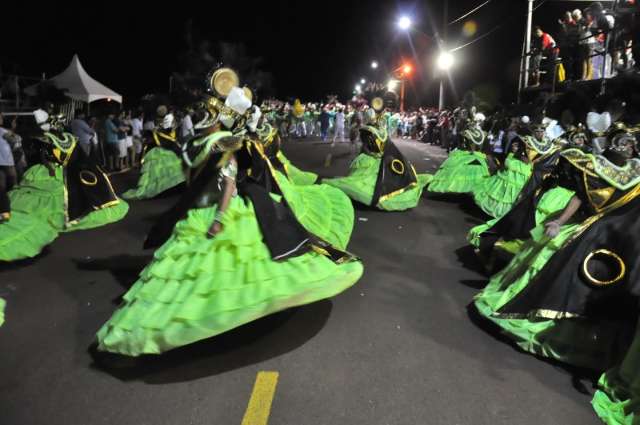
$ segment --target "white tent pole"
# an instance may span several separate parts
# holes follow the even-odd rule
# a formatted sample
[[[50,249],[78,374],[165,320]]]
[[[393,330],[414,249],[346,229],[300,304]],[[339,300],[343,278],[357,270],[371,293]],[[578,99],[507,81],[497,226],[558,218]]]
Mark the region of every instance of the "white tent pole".
[[[528,5],[527,20],[525,37],[525,70],[524,77],[523,88],[528,88],[529,78],[530,61],[531,57],[530,53],[531,49],[532,24],[533,10],[533,6],[534,0],[528,0]]]

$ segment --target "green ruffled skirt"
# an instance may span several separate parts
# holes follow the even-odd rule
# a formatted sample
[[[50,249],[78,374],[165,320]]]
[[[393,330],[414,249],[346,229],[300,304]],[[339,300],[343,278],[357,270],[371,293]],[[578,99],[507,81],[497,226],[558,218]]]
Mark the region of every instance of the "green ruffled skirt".
[[[185,181],[185,177],[182,166],[182,161],[175,153],[170,150],[158,147],[154,147],[146,153],[143,159],[142,164],[141,174],[136,188],[128,190],[122,194],[123,198],[129,200],[139,200],[152,198],[167,190],[179,185]]]
[[[552,217],[562,212],[575,193],[562,187],[556,187],[544,193],[537,205],[535,215],[536,225],[540,225]],[[471,245],[478,248],[480,244],[480,239],[481,235],[495,225],[501,217],[497,217],[486,222],[486,223],[473,227],[469,232],[467,238]],[[522,242],[517,242],[508,245],[514,247],[514,250],[508,250],[515,255]],[[504,247],[508,246],[503,244]]]
[[[97,334],[100,350],[132,356],[160,353],[217,335],[257,319],[288,308],[310,303],[336,295],[353,285],[363,274],[362,262],[350,261],[339,264],[314,251],[282,261],[273,261],[265,244],[251,202],[238,197],[232,199],[223,219],[223,231],[211,240],[206,237],[207,230],[215,218],[216,206],[191,210],[186,218],[177,224],[170,239],[155,252],[153,261],[143,270],[139,279],[125,295],[123,304]]]
[[[442,164],[434,176],[432,182],[429,184],[428,191],[432,193],[472,193],[476,190],[483,184],[485,179],[491,175],[486,161],[486,157],[483,153],[460,150],[454,150]]]
[[[522,349],[533,354],[554,359],[577,366],[602,370],[613,357],[611,352],[616,334],[614,323],[596,322],[578,318],[550,319],[542,317],[512,318],[502,317],[496,312],[514,298],[531,283],[549,260],[575,232],[579,224],[564,225],[556,238],[551,239],[544,235],[545,228],[542,223],[532,231],[532,239],[524,243],[520,251],[504,269],[492,277],[487,287],[474,297],[474,304],[480,314],[500,327],[502,333],[508,336]]]
[[[640,421],[640,324],[637,324],[635,339],[621,364],[602,375],[598,383],[598,389],[594,395],[592,402],[593,407],[602,421],[609,425],[637,425]]]
[[[121,200],[115,205],[94,211],[77,220],[66,224],[65,189],[63,181],[63,169],[59,166],[55,166],[55,176],[50,176],[47,168],[42,165],[35,165],[28,169],[19,185],[9,193],[12,212],[11,220],[0,225],[0,261],[12,261],[33,257],[40,253],[44,247],[54,241],[59,233],[94,228],[118,221],[124,217],[128,211],[128,204]]]
[[[304,186],[296,185],[290,182],[283,173],[276,171],[276,179],[281,190],[298,221],[311,233],[321,238],[332,245],[340,249],[346,249],[351,236],[354,224],[354,210],[351,200],[340,190],[325,184]]]
[[[318,175],[312,172],[303,171],[294,166],[288,158],[286,158],[282,151],[278,151],[277,157],[284,166],[290,181],[296,185],[301,185],[305,186],[314,184],[318,179]]]
[[[532,172],[532,166],[509,155],[505,163],[505,169],[485,179],[473,193],[475,203],[487,214],[493,217],[501,217],[508,212],[516,201],[521,191],[526,184],[530,177]]]
[[[371,206],[380,165],[381,159],[362,153],[355,158],[350,167],[349,175],[345,177],[341,177],[329,179],[323,179],[323,183],[333,186],[341,190],[345,193],[352,199],[360,203]],[[377,208],[388,211],[400,211],[410,209],[416,207],[421,197],[424,187],[431,181],[432,176],[428,174],[417,174],[417,184],[401,193],[378,202]]]

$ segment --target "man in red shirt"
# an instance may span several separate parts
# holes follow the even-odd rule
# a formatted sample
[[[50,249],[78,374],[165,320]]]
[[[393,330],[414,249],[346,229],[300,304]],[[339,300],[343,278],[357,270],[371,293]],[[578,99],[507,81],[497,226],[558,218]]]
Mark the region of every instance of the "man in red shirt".
[[[555,62],[559,52],[554,39],[547,33],[544,32],[539,25],[534,28],[535,34],[535,38],[533,48],[533,58],[534,60],[532,78],[533,76],[533,85],[538,86],[540,83],[540,73],[541,69],[547,72],[547,76],[552,77],[555,69]]]

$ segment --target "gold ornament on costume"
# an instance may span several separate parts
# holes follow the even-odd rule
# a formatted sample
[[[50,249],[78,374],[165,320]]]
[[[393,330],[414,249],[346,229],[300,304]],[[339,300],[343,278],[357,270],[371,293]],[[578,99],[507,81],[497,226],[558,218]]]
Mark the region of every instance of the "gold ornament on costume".
[[[95,186],[98,182],[98,178],[96,174],[88,170],[81,170],[79,174],[80,179],[82,183],[88,186]]]
[[[245,95],[249,100],[253,102],[253,94],[251,90],[248,87],[244,86],[243,89]]]
[[[595,286],[605,286],[617,283],[625,277],[626,271],[625,263],[619,255],[606,249],[599,249],[590,253],[589,253],[582,263],[582,273],[589,283]],[[614,278],[607,280],[601,280],[593,276],[589,270],[588,267],[590,261],[597,257],[606,258],[613,260],[618,268],[617,274]]]
[[[385,103],[382,97],[376,97],[372,100],[371,104],[372,108],[377,112],[381,112],[384,108]]]
[[[404,163],[400,160],[399,159],[395,159],[391,162],[390,166],[391,170],[395,173],[399,175],[403,175],[405,171],[405,167]]]
[[[304,114],[305,110],[304,105],[302,105],[299,99],[294,100],[293,110],[293,115],[297,118],[301,118]]]
[[[230,68],[220,68],[213,73],[211,77],[209,82],[211,90],[220,97],[225,98],[231,91],[235,87],[239,87],[239,78],[236,72]]]

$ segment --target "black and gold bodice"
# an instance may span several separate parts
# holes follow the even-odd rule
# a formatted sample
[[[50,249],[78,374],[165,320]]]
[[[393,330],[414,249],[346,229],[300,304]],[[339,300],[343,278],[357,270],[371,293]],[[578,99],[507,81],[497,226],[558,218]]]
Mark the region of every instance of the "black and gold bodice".
[[[584,317],[596,320],[616,321],[623,327],[628,326],[631,333],[637,321],[640,298],[640,244],[637,236],[640,232],[640,196],[640,159],[630,159],[622,166],[614,164],[604,156],[585,153],[578,149],[570,149],[563,152],[559,172],[559,183],[575,191],[577,196],[582,200],[581,215],[574,216],[570,237],[565,239],[560,250],[555,253],[531,283],[496,314],[507,317],[540,317],[554,319]]]
[[[462,149],[474,152],[487,152],[487,133],[483,131],[483,130],[476,126],[472,126],[463,131],[462,135],[463,141]]]
[[[577,196],[582,200],[584,214],[595,215],[622,205],[632,199],[630,190],[640,184],[640,159],[633,159],[627,160],[625,165],[621,166],[615,164],[604,156],[585,153],[578,149],[569,149],[562,152],[562,163],[559,171],[560,175],[559,184],[571,190],[575,191]]]
[[[44,132],[36,138],[37,140],[42,143],[41,147],[48,161],[56,163],[64,167],[68,166],[71,161],[75,158],[73,153],[76,153],[77,139],[70,133],[55,130],[53,131]]]
[[[527,159],[533,164],[534,170],[537,168],[544,169],[552,168],[556,164],[558,159],[556,154],[560,151],[561,147],[558,143],[547,138],[545,138],[541,141],[531,136],[524,136],[523,139],[525,143],[525,151]]]

